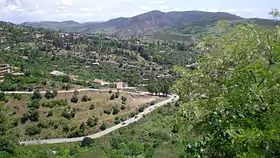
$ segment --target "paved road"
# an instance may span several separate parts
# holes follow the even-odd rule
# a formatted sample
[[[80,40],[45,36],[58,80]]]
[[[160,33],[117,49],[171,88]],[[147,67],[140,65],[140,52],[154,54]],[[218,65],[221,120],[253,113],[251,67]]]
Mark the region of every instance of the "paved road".
[[[134,117],[127,120],[126,121],[114,126],[107,129],[103,131],[86,136],[82,137],[70,138],[64,138],[50,139],[42,140],[24,141],[20,142],[20,144],[28,145],[43,144],[50,144],[61,143],[74,142],[81,141],[85,138],[83,137],[97,138],[101,137],[114,131],[118,129],[129,125],[137,121],[143,117],[143,115],[145,115],[151,112],[160,107],[169,103],[177,101],[179,98],[179,96],[172,94],[173,95],[168,95],[168,99],[165,100],[147,108],[141,113],[138,114],[137,117]],[[84,90],[79,90],[82,91]]]

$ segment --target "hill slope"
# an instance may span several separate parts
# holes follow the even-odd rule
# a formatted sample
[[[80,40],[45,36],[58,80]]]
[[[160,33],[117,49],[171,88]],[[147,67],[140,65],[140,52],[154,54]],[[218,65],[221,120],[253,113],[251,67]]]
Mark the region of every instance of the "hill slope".
[[[118,18],[114,19],[101,23],[79,23],[70,21],[66,22],[47,22],[23,23],[23,25],[35,27],[40,27],[69,32],[90,32],[104,30],[114,30],[110,34],[124,35],[143,34],[148,33],[155,30],[155,29],[172,27],[186,23],[194,21],[210,20],[212,21],[225,20],[234,20],[243,19],[240,17],[232,14],[220,12],[216,13],[199,11],[185,11],[181,12],[177,11],[171,12],[152,11],[129,18]]]

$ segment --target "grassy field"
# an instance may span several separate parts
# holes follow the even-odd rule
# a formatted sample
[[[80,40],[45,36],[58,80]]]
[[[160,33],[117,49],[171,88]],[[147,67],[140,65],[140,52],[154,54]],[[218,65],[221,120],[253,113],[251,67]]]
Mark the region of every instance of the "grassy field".
[[[140,111],[138,109],[145,106],[149,106],[150,102],[163,100],[164,98],[153,96],[144,96],[120,93],[118,98],[111,99],[111,95],[116,95],[116,93],[103,92],[81,92],[77,95],[78,99],[78,103],[73,103],[70,101],[73,94],[71,93],[60,93],[53,99],[48,99],[50,100],[44,98],[40,100],[40,106],[37,111],[39,112],[39,120],[33,122],[29,120],[24,123],[21,122],[22,117],[31,110],[28,106],[31,102],[30,95],[22,95],[22,100],[14,99],[10,98],[7,104],[9,108],[9,113],[14,116],[15,120],[19,122],[18,125],[9,130],[16,135],[21,139],[43,139],[65,137],[70,137],[69,134],[80,128],[82,123],[85,123],[86,127],[82,134],[83,135],[91,134],[100,131],[100,127],[103,122],[105,123],[107,127],[114,125],[116,120],[119,121],[127,119],[131,113]],[[33,135],[26,134],[27,129],[34,126],[39,126],[41,129],[41,133]],[[42,106],[57,101],[62,101],[67,102],[61,106],[55,105],[54,107]],[[90,118],[94,119],[97,118],[98,120],[93,128],[87,125],[87,120]],[[70,113],[75,110],[75,116],[69,119],[63,116],[63,112],[66,112]],[[87,102],[82,102],[82,98],[85,94],[89,98]],[[114,114],[114,108],[118,109],[117,114]],[[123,101],[122,98],[126,98],[126,101]],[[110,114],[104,112],[107,110]],[[48,115],[52,112],[52,116]]]

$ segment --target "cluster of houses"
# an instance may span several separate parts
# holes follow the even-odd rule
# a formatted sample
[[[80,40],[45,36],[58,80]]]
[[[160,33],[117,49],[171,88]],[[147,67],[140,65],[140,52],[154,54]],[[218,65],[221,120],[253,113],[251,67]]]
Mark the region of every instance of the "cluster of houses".
[[[10,74],[14,76],[22,76],[25,74],[23,73],[16,73],[12,71],[13,66],[12,68],[9,64],[0,64],[0,83],[3,82],[4,82],[5,74]],[[14,68],[15,70],[15,67]]]

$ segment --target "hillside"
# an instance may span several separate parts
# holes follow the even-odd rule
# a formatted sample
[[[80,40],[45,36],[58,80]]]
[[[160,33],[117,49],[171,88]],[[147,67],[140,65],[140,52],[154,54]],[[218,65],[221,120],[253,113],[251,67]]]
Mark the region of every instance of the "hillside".
[[[23,23],[23,25],[35,27],[40,27],[63,31],[66,32],[102,32],[119,35],[121,36],[139,34],[146,34],[152,32],[157,29],[164,28],[168,28],[184,24],[189,22],[196,21],[203,21],[208,20],[212,21],[227,20],[234,20],[243,19],[240,17],[232,14],[220,12],[216,13],[199,11],[187,11],[181,12],[177,11],[171,12],[152,11],[129,18],[118,18],[114,19],[101,23],[82,23],[72,22],[68,23],[64,22],[47,22]]]

